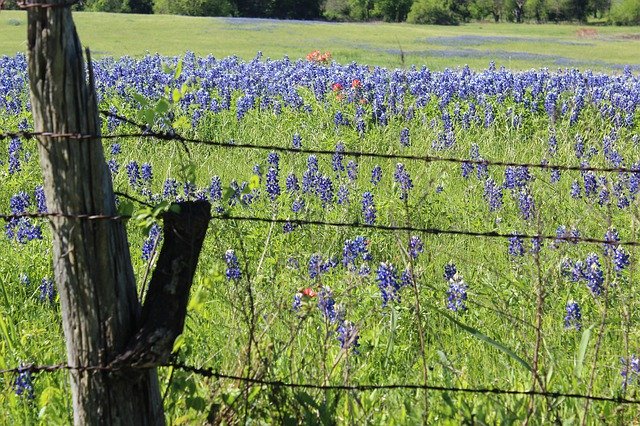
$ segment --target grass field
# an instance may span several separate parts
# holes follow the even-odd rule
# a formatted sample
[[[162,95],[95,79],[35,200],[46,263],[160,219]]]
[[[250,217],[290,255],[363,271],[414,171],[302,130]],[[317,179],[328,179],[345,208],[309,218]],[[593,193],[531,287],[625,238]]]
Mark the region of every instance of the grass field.
[[[394,67],[416,65],[438,70],[467,64],[475,69],[485,68],[491,60],[510,69],[526,69],[547,67],[551,69],[570,67],[620,72],[625,64],[640,68],[640,27],[585,27],[573,25],[500,24],[478,23],[452,27],[378,23],[335,23],[219,18],[196,18],[176,16],[151,16],[93,13],[76,13],[75,18],[81,38],[85,44],[93,50],[95,57],[128,55],[138,57],[148,52],[166,55],[180,55],[190,50],[200,55],[211,54],[219,58],[234,55],[247,60],[253,58],[259,49],[268,57],[279,59],[286,55],[293,59],[303,57],[312,50],[330,51],[337,62],[345,64],[353,61],[364,64]],[[0,15],[0,54],[12,55],[25,49],[26,13],[18,11],[3,11]]]
[[[442,389],[426,391],[418,388],[338,390],[256,385],[226,378],[214,379],[163,366],[159,374],[169,424],[362,424],[387,425],[440,424],[633,424],[640,421],[640,405],[620,404],[620,398],[637,399],[640,389],[640,295],[637,291],[640,217],[640,78],[637,71],[617,67],[635,59],[639,42],[624,37],[634,29],[600,28],[597,39],[577,38],[575,26],[474,25],[446,28],[377,24],[369,25],[77,14],[82,40],[105,56],[133,55],[141,58],[98,58],[94,70],[102,109],[111,109],[160,131],[172,130],[189,137],[255,147],[191,145],[187,154],[180,145],[143,137],[104,140],[104,150],[116,190],[150,204],[207,198],[213,205],[213,214],[194,281],[184,333],[176,345],[178,361],[252,379],[335,386],[426,384]],[[26,363],[57,364],[66,360],[59,303],[55,292],[50,230],[45,220],[14,219],[4,224],[0,241],[0,370]],[[69,424],[72,417],[67,372],[0,374],[0,424]],[[46,211],[35,140],[0,139],[0,214]],[[539,70],[559,59],[526,58],[503,65],[536,70],[521,72],[497,68],[443,70],[398,69],[395,36],[407,53],[426,41],[430,51],[481,50],[483,57],[406,56],[406,62],[445,68],[468,63],[481,68],[494,58],[500,66],[498,50],[560,56],[602,65],[609,73]],[[25,57],[0,57],[0,130],[32,129]],[[127,227],[132,260],[140,290],[148,267],[153,266],[156,235],[131,219]],[[266,56],[299,58],[313,49],[330,50],[341,65],[295,60],[266,60]],[[9,52],[20,48],[25,26],[5,24],[0,39]],[[457,390],[553,391],[574,395],[537,397]],[[139,130],[127,123],[104,118],[103,134],[124,134]],[[176,56],[186,49],[218,58],[183,55],[180,73],[177,58],[143,54],[145,50]],[[352,226],[300,224],[294,220],[338,223]],[[529,165],[486,165],[484,161],[519,162]],[[19,19],[25,15],[1,12],[0,20]],[[232,219],[228,216],[261,217],[267,222]],[[271,152],[265,145],[289,148],[288,152]],[[360,225],[414,228],[400,231]],[[373,68],[367,64],[387,64],[391,69]]]

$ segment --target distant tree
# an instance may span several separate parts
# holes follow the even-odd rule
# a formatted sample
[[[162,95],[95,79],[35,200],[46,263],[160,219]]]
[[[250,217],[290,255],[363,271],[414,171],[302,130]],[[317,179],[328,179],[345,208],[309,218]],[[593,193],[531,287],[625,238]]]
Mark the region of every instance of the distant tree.
[[[371,17],[372,11],[374,10],[375,2],[374,0],[349,0],[350,8],[350,17],[356,20],[363,20],[368,21]]]
[[[589,0],[588,5],[588,13],[592,15],[595,18],[599,18],[603,17],[608,14],[611,8],[611,0]]]
[[[87,0],[86,3],[85,10],[99,12],[129,12],[129,3],[125,0]]]
[[[232,16],[235,9],[229,0],[155,0],[153,8],[154,13],[163,14],[171,14],[195,16]]]
[[[401,22],[405,21],[413,3],[413,0],[375,0],[374,12],[387,22]]]
[[[407,18],[407,21],[414,24],[456,25],[459,25],[459,19],[451,10],[449,1],[435,0],[416,0],[413,4]]]
[[[611,7],[610,18],[611,22],[617,25],[640,25],[640,1],[636,0],[618,0],[613,2]]]
[[[548,16],[546,0],[530,0],[525,7],[525,17],[528,19],[534,20],[539,23],[544,22],[548,20]]]
[[[132,13],[145,14],[149,14],[153,13],[153,0],[128,0],[128,7],[130,12]]]
[[[320,0],[273,0],[267,2],[266,15],[270,17],[282,19],[318,19],[321,15],[321,7]]]
[[[322,13],[324,18],[332,21],[343,21],[350,20],[351,9],[350,0],[327,0],[324,4],[322,9]]]

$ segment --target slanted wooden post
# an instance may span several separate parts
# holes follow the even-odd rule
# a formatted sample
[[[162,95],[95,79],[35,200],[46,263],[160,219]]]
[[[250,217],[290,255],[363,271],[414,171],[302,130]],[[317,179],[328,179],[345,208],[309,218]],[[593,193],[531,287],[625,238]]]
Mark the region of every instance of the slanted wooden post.
[[[53,256],[55,280],[59,291],[68,359],[70,366],[106,366],[125,346],[136,330],[140,310],[124,224],[113,220],[86,220],[52,216]],[[53,7],[28,7],[28,62],[34,130],[42,132],[100,135],[100,129],[95,93],[88,84],[81,47],[66,0],[43,1]],[[49,211],[76,214],[116,215],[112,185],[100,139],[86,139],[39,137],[39,159],[44,175],[44,188]],[[119,374],[103,371],[70,370],[73,397],[74,419],[75,425],[99,425],[165,424],[155,368]]]
[[[98,366],[105,369],[74,369],[70,371],[75,425],[161,425],[165,423],[155,366],[167,360],[174,340],[182,331],[190,287],[210,214],[209,202],[181,203],[181,212],[168,214],[165,223],[165,238],[173,247],[163,247],[143,312],[137,297],[125,227],[121,220],[93,220],[63,216],[52,217],[54,275],[59,292],[69,365],[73,367]],[[92,135],[96,137],[39,136],[39,157],[44,176],[44,188],[49,211],[71,216],[80,214],[116,216],[113,190],[100,139],[100,127],[91,66],[88,83],[81,47],[72,18],[68,0],[35,0],[39,3],[22,5],[28,10],[28,61],[32,108],[35,131],[59,134]],[[130,365],[148,367],[127,369]],[[126,369],[113,371],[113,367]]]

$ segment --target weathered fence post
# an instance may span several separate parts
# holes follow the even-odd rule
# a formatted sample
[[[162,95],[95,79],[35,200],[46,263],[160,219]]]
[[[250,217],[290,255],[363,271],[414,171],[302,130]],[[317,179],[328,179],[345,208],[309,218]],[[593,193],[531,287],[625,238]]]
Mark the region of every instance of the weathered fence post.
[[[59,291],[68,358],[70,366],[105,366],[123,350],[136,331],[140,310],[124,224],[113,220],[86,220],[52,216],[54,272]],[[87,83],[83,56],[67,0],[38,0],[40,5],[23,5],[28,11],[28,61],[32,109],[36,131],[44,132],[98,135],[100,131],[95,92]],[[113,190],[100,139],[96,138],[82,139],[58,137],[40,137],[38,146],[41,166],[44,174],[44,187],[49,211],[76,214],[116,215]],[[155,368],[144,370],[130,370],[126,374],[95,370],[90,371],[70,370],[73,397],[74,419],[76,425],[112,425],[165,424]]]

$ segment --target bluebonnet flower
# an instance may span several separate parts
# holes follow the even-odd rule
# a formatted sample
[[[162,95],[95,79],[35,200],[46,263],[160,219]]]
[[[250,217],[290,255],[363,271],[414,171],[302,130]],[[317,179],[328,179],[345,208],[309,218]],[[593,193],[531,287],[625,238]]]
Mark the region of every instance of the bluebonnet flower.
[[[371,183],[376,187],[381,180],[382,176],[382,170],[381,166],[377,165],[372,169],[371,176]]]
[[[446,293],[447,295],[447,308],[455,312],[466,311],[467,309],[466,304],[468,287],[460,274],[456,273],[454,276],[449,279],[449,287]]]
[[[410,145],[410,134],[409,129],[405,127],[401,130],[400,137],[400,144],[405,147],[411,146]]]
[[[313,279],[320,276],[324,271],[322,256],[319,254],[313,254],[310,258],[308,265],[308,269],[309,277]]]
[[[143,260],[148,261],[152,258],[153,254],[162,238],[161,232],[162,228],[155,222],[150,228],[148,236],[143,243],[141,256]]]
[[[280,194],[280,188],[278,178],[278,170],[274,167],[270,167],[267,173],[266,178],[266,190],[271,200],[275,201]]]
[[[551,178],[551,183],[555,183],[559,182],[561,178],[561,174],[560,170],[556,168],[552,168],[550,172],[551,175],[550,180]]]
[[[469,178],[469,177],[474,170],[474,164],[469,162],[464,162],[461,164],[462,176],[464,178]]]
[[[410,256],[414,259],[417,259],[418,255],[424,251],[424,248],[423,243],[419,236],[411,236],[409,242],[409,252]]]
[[[332,157],[332,167],[335,172],[340,172],[345,170],[343,163],[344,155],[342,154],[345,150],[345,146],[341,141],[336,145],[335,152]]]
[[[356,261],[360,256],[365,262],[372,259],[367,247],[368,243],[365,237],[361,236],[357,236],[354,240],[349,239],[345,241],[342,253],[342,262],[344,266],[352,271],[356,269]]]
[[[354,181],[357,179],[358,171],[358,163],[352,160],[350,160],[347,165],[347,173],[349,180]]]
[[[582,326],[581,317],[581,311],[580,307],[578,303],[574,301],[568,301],[566,307],[566,315],[564,319],[564,325],[565,329],[573,328],[576,330],[581,330]]]
[[[35,397],[34,389],[31,371],[21,364],[18,370],[18,374],[15,380],[13,385],[14,391],[17,396],[27,398],[25,399],[33,400]]]
[[[12,138],[9,143],[8,150],[8,170],[9,174],[13,174],[21,171],[21,164],[20,157],[23,150],[22,143],[20,139],[16,138]]]
[[[378,286],[381,292],[382,302],[382,306],[386,307],[389,301],[399,301],[401,296],[397,293],[400,288],[400,284],[398,280],[396,269],[391,263],[384,262],[379,265],[377,272],[377,278]]]
[[[344,115],[341,111],[337,111],[334,116],[334,123],[336,127],[341,126],[346,126],[351,125],[349,121]]]
[[[489,177],[485,182],[484,193],[484,197],[489,207],[489,211],[496,211],[502,207],[502,188],[496,184],[494,180]]]
[[[107,163],[109,171],[110,171],[112,175],[116,175],[119,171],[119,168],[120,166],[117,160],[113,159],[110,159]]]
[[[576,180],[574,180],[571,187],[571,191],[570,193],[572,198],[577,199],[581,198],[581,187],[578,181]]]
[[[518,236],[514,236],[509,239],[509,246],[508,251],[509,255],[515,257],[524,256],[525,251],[522,238]]]
[[[586,281],[588,287],[595,296],[600,296],[603,290],[604,278],[604,274],[600,264],[598,255],[594,253],[590,253],[587,257],[584,263],[583,276]]]
[[[293,232],[296,228],[297,227],[296,223],[295,223],[288,220],[283,224],[283,231],[285,234],[288,233]]]
[[[609,256],[613,255],[615,250],[618,246],[620,239],[618,232],[615,228],[611,228],[606,231],[604,238],[606,242],[604,245],[604,252],[605,256]]]
[[[304,208],[305,204],[304,200],[300,199],[297,199],[293,201],[291,209],[293,213],[298,213]]]
[[[299,269],[299,263],[297,259],[293,257],[289,257],[287,260],[287,268],[294,269]]]
[[[586,197],[589,197],[597,192],[597,182],[595,174],[592,172],[588,171],[583,173],[584,188]]]
[[[413,287],[415,283],[414,278],[413,272],[409,269],[405,269],[401,274],[400,283],[400,287]]]
[[[337,204],[341,205],[344,204],[348,203],[349,190],[348,189],[345,185],[341,185],[338,189],[337,196]]]
[[[140,175],[140,171],[138,163],[135,161],[131,161],[127,164],[126,169],[126,170],[129,180],[129,182],[130,186],[135,188],[139,183],[141,177]]]
[[[213,176],[209,188],[209,197],[212,202],[220,201],[222,198],[222,182],[219,176]],[[165,186],[166,188],[166,183]]]
[[[144,181],[149,182],[153,179],[152,165],[149,163],[143,163],[141,167],[141,176]]]
[[[522,216],[524,220],[529,220],[533,217],[535,209],[535,204],[532,195],[528,189],[522,189],[519,194],[518,199],[518,205]]]
[[[39,287],[39,293],[40,291],[39,299],[41,302],[45,302],[54,303],[56,295],[56,290],[53,281],[46,278],[43,278]]]
[[[286,188],[289,193],[293,193],[299,191],[300,187],[298,179],[294,173],[290,173],[287,177],[285,182]]]
[[[38,213],[47,213],[46,199],[43,187],[39,185],[35,187],[34,192],[34,196],[36,203],[36,209]]]
[[[9,221],[5,226],[6,237],[11,240],[14,240],[21,244],[25,244],[30,241],[43,239],[42,234],[41,226],[33,224],[29,218],[25,217],[17,217],[9,220]],[[22,191],[10,197],[10,208],[12,214],[17,215],[27,213],[27,210],[31,203],[29,195],[26,192]]]
[[[187,181],[183,183],[183,193],[185,198],[189,199],[192,195],[196,193],[197,189],[195,183]]]
[[[336,322],[339,318],[339,313],[336,306],[331,289],[328,287],[322,287],[317,295],[318,300],[317,304],[318,308],[326,319],[331,323]]]
[[[456,275],[457,271],[456,265],[452,263],[449,263],[444,266],[444,279],[448,281],[450,280]]]
[[[31,283],[30,279],[27,274],[22,273],[19,278],[22,285],[27,286],[29,286]]]
[[[238,281],[241,279],[242,275],[237,257],[233,249],[229,249],[225,252],[224,259],[226,266],[226,271],[225,273],[227,280],[231,280]]]
[[[333,196],[334,198],[333,189],[333,185],[332,181],[330,177],[326,175],[323,175],[318,178],[317,193],[322,203],[323,207],[333,202]]]
[[[558,146],[556,137],[555,135],[551,135],[548,142],[548,151],[551,156],[555,155],[557,152],[557,146]]]
[[[640,377],[640,359],[633,353],[628,360],[622,356],[621,361],[622,367],[621,371],[621,375],[623,378],[623,382],[622,386],[626,389],[628,385],[633,384],[638,384]]]
[[[302,191],[306,193],[314,191],[317,187],[317,183],[319,178],[318,165],[318,161],[316,156],[312,154],[308,157],[307,164],[307,170],[303,173],[302,182]]]
[[[614,228],[610,228],[605,234],[604,240],[608,242],[604,244],[604,255],[612,258],[615,272],[620,272],[630,265],[630,255],[618,244],[620,240],[617,230]]]
[[[358,347],[360,346],[359,341],[359,335],[358,331],[356,327],[352,322],[348,321],[343,321],[337,328],[337,338],[341,345],[341,349],[347,350],[351,349],[354,355],[359,355]]]
[[[293,135],[292,141],[292,145],[294,149],[300,149],[302,140],[300,135],[296,133],[296,134]]]
[[[398,183],[400,190],[400,199],[405,200],[408,196],[408,191],[413,188],[413,184],[408,172],[405,170],[405,166],[401,163],[397,163],[396,168],[394,175],[394,180]]]
[[[280,159],[279,155],[275,152],[272,152],[268,154],[267,158],[267,162],[274,168],[279,171],[279,163]]]
[[[112,156],[116,156],[120,154],[121,152],[121,145],[118,143],[113,143],[110,148],[110,152]]]
[[[505,180],[503,186],[507,189],[512,189],[521,188],[525,186],[532,178],[527,167],[526,166],[516,167],[512,167],[510,166],[505,169]]]
[[[296,294],[295,292],[294,299],[292,305],[292,309],[295,311],[299,311],[302,305],[302,293],[298,292]]]
[[[374,225],[376,220],[376,209],[373,198],[373,194],[367,191],[367,192],[363,193],[362,200],[362,210],[365,223],[369,225]]]

